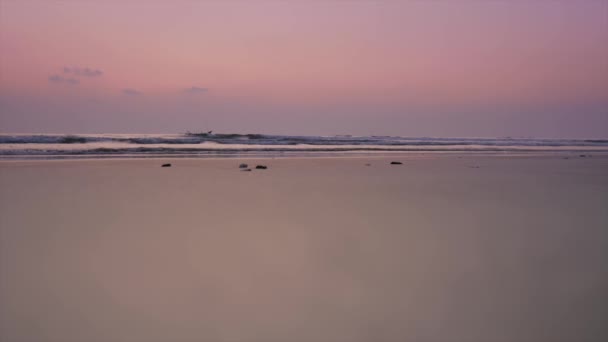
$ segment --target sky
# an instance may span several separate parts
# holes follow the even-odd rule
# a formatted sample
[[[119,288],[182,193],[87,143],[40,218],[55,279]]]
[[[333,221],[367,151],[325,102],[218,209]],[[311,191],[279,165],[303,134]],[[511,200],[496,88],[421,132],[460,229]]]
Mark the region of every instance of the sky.
[[[0,132],[45,133],[174,133],[194,131],[320,135],[342,134],[456,137],[489,137],[608,138],[608,0],[548,1],[539,0],[485,1],[179,1],[94,0],[70,1],[0,0]]]

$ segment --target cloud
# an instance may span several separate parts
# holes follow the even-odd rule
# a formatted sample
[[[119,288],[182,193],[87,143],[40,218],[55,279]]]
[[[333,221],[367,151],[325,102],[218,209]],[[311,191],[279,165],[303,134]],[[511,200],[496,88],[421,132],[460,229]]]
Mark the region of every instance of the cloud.
[[[81,82],[77,79],[73,78],[67,78],[56,74],[48,77],[49,82],[55,83],[58,84],[63,84],[76,85],[80,83]]]
[[[97,77],[103,75],[103,71],[102,71],[98,69],[93,69],[86,67],[85,68],[75,67],[69,68],[71,67],[64,67],[63,69],[63,73],[70,74],[77,76],[88,77]]]
[[[123,89],[122,92],[125,95],[134,96],[143,94],[141,92],[134,89],[128,88],[127,89]]]
[[[186,89],[185,88],[184,92],[190,94],[202,94],[208,92],[208,88],[205,88],[194,86],[191,87]]]

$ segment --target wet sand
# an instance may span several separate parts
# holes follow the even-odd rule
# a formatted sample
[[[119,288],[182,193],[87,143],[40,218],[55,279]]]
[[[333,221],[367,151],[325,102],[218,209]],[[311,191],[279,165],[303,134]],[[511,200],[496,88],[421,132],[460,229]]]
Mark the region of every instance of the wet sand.
[[[0,161],[0,342],[33,342],[272,341],[350,342],[385,341],[539,342],[608,340],[608,156],[563,159],[560,155],[522,157],[430,154],[383,157],[332,158],[100,160],[36,161]],[[269,165],[268,170],[238,171],[239,163]],[[391,160],[403,161],[403,165],[388,165]],[[169,161],[172,168],[159,167]]]

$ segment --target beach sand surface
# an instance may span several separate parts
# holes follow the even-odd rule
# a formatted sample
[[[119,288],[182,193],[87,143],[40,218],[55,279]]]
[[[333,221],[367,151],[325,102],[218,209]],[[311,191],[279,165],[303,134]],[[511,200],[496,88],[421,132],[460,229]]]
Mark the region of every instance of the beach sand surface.
[[[608,341],[608,156],[563,159],[560,154],[523,156],[436,154],[405,154],[388,157],[239,159],[155,159],[0,161],[0,342],[149,342],[159,341],[359,342],[380,341],[447,342],[509,342]],[[268,165],[268,170],[239,171],[239,163]],[[160,168],[161,163],[173,163],[172,168]],[[403,165],[388,165],[393,160],[403,161]]]

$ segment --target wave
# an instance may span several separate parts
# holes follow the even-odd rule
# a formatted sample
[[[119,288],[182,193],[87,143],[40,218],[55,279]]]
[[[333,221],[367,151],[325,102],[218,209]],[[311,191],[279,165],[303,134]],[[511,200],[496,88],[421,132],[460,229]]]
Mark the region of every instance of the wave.
[[[80,144],[106,142],[112,142],[129,143],[138,145],[157,144],[199,144],[207,142],[212,142],[220,144],[288,145],[306,144],[311,145],[351,145],[420,146],[424,145],[433,146],[468,145],[511,146],[608,146],[608,140],[594,140],[590,139],[582,140],[521,138],[445,138],[423,137],[373,136],[352,136],[348,135],[326,136],[300,136],[278,135],[248,134],[238,134],[187,133],[183,134],[157,134],[153,135],[133,134],[76,134],[66,135],[44,134],[33,135],[19,134],[0,134],[0,144]]]
[[[569,139],[504,138],[454,138],[338,135],[334,136],[301,136],[254,134],[229,134],[221,133],[215,134],[209,133],[158,134],[0,134],[0,155],[10,156],[27,155],[92,155],[115,154],[150,154],[154,153],[171,154],[204,153],[276,152],[340,152],[357,151],[364,152],[387,151],[494,151],[579,150],[608,151],[608,140],[596,139],[575,140]]]

